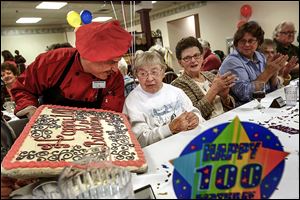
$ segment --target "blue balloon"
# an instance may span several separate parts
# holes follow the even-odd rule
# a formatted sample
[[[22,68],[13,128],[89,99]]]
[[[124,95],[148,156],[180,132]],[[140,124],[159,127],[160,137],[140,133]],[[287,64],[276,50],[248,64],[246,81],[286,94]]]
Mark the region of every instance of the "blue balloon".
[[[84,24],[87,24],[91,23],[92,19],[92,13],[88,10],[82,10],[80,14],[81,20]]]

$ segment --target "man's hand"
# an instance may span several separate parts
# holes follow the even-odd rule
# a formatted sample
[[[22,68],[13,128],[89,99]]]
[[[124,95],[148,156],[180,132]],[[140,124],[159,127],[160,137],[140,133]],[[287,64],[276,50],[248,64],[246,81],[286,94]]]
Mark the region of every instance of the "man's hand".
[[[279,73],[279,75],[281,75],[285,78],[289,76],[289,74],[293,68],[294,69],[298,64],[299,66],[298,59],[296,56],[292,56],[290,60],[288,60],[290,61],[286,63],[284,67]]]
[[[15,114],[17,115],[15,116],[21,117],[26,115],[29,119],[32,117],[35,112],[37,108],[34,106],[28,106],[22,110],[21,110]]]

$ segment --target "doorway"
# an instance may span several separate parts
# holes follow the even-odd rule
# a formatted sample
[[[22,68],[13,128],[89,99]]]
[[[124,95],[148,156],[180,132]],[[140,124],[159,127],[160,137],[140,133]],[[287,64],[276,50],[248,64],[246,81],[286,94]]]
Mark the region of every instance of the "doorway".
[[[198,14],[194,14],[196,15],[193,15],[178,19],[170,21],[167,22],[168,33],[169,39],[170,49],[173,53],[172,59],[171,62],[171,68],[172,66],[177,74],[181,68],[178,63],[177,61],[175,49],[178,42],[178,41],[184,37],[193,36],[197,38],[201,37],[200,36],[200,30],[199,19]]]

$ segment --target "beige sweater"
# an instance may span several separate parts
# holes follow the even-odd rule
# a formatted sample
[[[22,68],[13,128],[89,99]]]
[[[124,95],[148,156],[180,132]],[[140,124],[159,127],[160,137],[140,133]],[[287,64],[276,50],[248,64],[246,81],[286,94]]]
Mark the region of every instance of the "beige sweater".
[[[198,86],[194,81],[192,78],[185,74],[183,74],[183,75],[174,80],[174,81],[170,84],[182,89],[191,100],[194,106],[200,110],[203,117],[207,120],[211,118],[211,115],[214,110],[214,106],[210,103],[209,103],[205,97],[205,96]],[[215,76],[213,73],[204,71],[203,72],[199,72],[210,82],[212,82]],[[225,105],[222,101],[223,108],[225,112],[233,108],[229,106]],[[230,96],[231,101],[233,106],[234,105],[235,105],[234,97]]]

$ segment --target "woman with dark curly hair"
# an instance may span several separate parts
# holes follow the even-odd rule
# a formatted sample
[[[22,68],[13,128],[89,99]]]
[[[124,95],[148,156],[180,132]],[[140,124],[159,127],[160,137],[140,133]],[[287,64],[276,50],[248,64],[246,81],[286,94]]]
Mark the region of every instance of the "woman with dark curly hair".
[[[9,63],[2,63],[1,66],[1,78],[3,81],[5,85],[7,90],[6,91],[8,92],[3,92],[5,93],[1,94],[2,97],[2,95],[6,98],[12,100],[14,100],[12,95],[11,92],[12,85],[15,83],[16,79],[17,78],[19,74],[17,68],[13,65]]]
[[[17,69],[17,63],[16,65],[15,59],[11,52],[8,50],[4,50],[1,52],[2,58],[3,56],[3,61],[4,63],[8,63],[14,65]]]
[[[238,78],[235,85],[231,88],[231,92],[234,96],[236,101],[236,106],[239,106],[252,100],[252,94],[254,90],[252,83],[254,81],[261,81],[265,83],[266,94],[275,90],[280,86],[279,82],[278,73],[284,66],[288,58],[289,57],[278,53],[273,56],[273,58],[267,61],[264,55],[256,50],[263,43],[264,39],[264,32],[260,25],[257,22],[251,21],[246,23],[239,27],[234,36],[234,44],[235,50],[229,55],[226,58],[223,62],[219,70],[222,75],[229,71],[237,76]]]

